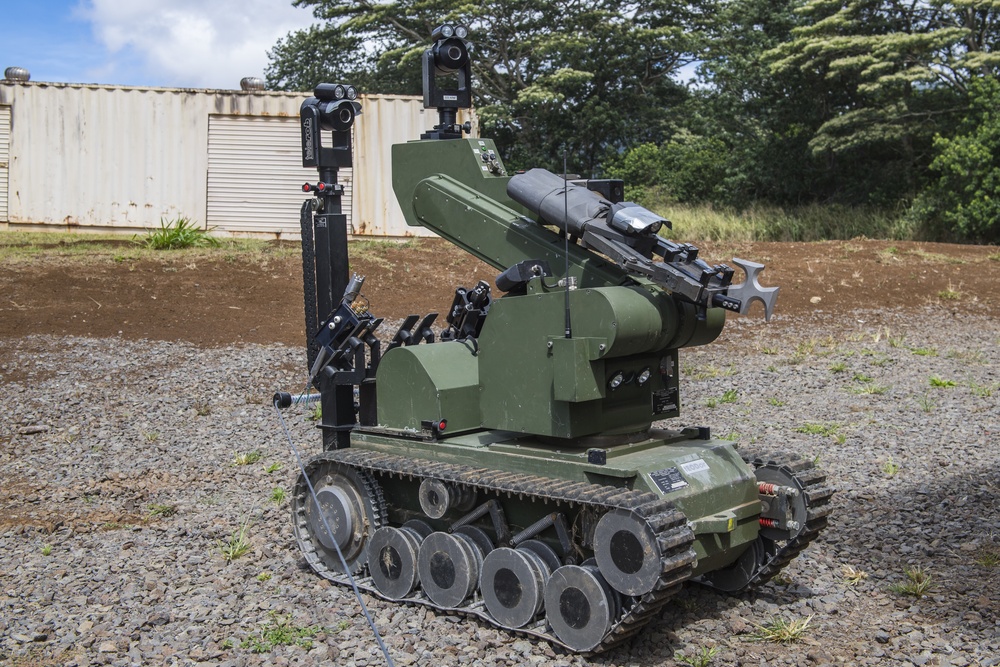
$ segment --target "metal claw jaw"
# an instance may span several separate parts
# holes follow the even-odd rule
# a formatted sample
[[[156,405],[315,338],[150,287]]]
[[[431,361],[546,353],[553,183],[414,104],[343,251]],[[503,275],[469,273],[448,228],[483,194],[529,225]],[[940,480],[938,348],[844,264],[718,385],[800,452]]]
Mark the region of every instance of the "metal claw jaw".
[[[746,277],[744,282],[738,285],[730,286],[727,293],[729,297],[741,300],[740,314],[746,314],[754,301],[758,301],[763,304],[765,311],[765,320],[769,321],[772,316],[779,289],[778,287],[762,287],[757,280],[759,274],[766,267],[762,264],[733,257],[733,263],[744,271]]]

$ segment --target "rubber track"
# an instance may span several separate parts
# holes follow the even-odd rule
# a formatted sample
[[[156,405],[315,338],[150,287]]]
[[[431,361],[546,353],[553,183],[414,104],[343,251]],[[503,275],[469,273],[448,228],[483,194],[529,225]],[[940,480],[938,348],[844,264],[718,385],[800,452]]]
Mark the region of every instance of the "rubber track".
[[[370,452],[356,449],[344,449],[325,452],[308,459],[305,472],[310,476],[324,462],[338,462],[373,475],[417,479],[429,477],[474,488],[481,491],[545,503],[565,504],[572,508],[590,507],[600,513],[618,508],[631,511],[644,520],[654,532],[662,553],[660,578],[652,591],[638,598],[624,598],[625,611],[598,645],[587,653],[597,653],[608,650],[633,636],[653,618],[691,575],[696,558],[692,545],[695,538],[685,516],[672,503],[652,493],[541,477]],[[575,652],[553,635],[542,617],[529,627],[510,628],[498,623],[488,613],[478,591],[460,608],[445,608],[434,604],[419,589],[401,602],[419,604],[443,611],[472,615],[511,632],[541,638]],[[314,570],[329,581],[349,586],[351,581],[344,575],[327,569],[315,553],[311,541],[299,538],[299,544]],[[369,576],[355,578],[358,587],[383,599]],[[306,532],[307,528],[296,515],[296,525]],[[306,489],[301,480],[296,489]],[[304,507],[303,497],[297,505]]]
[[[786,542],[767,563],[762,566],[743,590],[765,584],[777,574],[815,539],[828,522],[828,516],[833,508],[829,502],[836,490],[826,484],[826,474],[815,468],[812,462],[796,455],[780,454],[757,455],[749,453],[742,453],[744,461],[756,469],[766,465],[775,466],[798,481],[802,485],[807,513],[805,526],[796,537]]]

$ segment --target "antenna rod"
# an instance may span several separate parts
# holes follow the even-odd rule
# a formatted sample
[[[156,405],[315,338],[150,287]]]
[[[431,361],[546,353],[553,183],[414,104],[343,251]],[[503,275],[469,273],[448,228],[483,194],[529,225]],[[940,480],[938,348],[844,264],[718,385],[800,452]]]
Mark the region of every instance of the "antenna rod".
[[[564,189],[563,193],[564,199],[564,223],[563,227],[564,233],[565,278],[565,302],[564,306],[565,314],[565,338],[569,339],[572,338],[572,334],[570,310],[570,284],[571,280],[569,272],[570,268],[569,255],[568,197],[567,149],[564,144]]]

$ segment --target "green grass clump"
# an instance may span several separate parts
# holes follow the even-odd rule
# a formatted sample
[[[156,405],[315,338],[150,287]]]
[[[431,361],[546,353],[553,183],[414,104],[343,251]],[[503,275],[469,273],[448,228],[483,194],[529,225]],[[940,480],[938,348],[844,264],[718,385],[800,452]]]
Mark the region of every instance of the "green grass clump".
[[[934,357],[938,356],[938,351],[934,348],[911,348],[911,352],[915,355],[920,356],[929,356]]]
[[[278,646],[291,645],[296,645],[308,650],[312,648],[313,644],[312,640],[325,629],[319,626],[300,627],[293,624],[288,616],[272,613],[270,621],[260,629],[258,635],[247,639],[241,646],[255,653],[268,653]]]
[[[890,590],[898,594],[921,598],[933,588],[932,577],[920,566],[915,566],[904,570],[906,581],[891,585]]]
[[[41,550],[42,555],[47,557],[51,555],[52,551],[53,548],[51,544],[44,544]]]
[[[898,463],[894,462],[893,458],[890,454],[887,459],[883,464],[881,468],[882,472],[891,477],[896,475],[899,471],[901,466]]]
[[[280,504],[284,501],[286,497],[286,493],[284,488],[280,487],[275,487],[272,491],[270,498],[273,502]]]
[[[795,428],[794,431],[800,433],[815,435],[832,436],[836,434],[839,428],[839,425],[834,423],[829,424],[813,423],[806,423],[801,426]]]
[[[850,586],[856,586],[869,577],[868,573],[851,565],[842,565],[841,570],[844,581]]]
[[[810,616],[789,621],[781,617],[777,617],[766,623],[758,626],[757,631],[751,636],[758,641],[765,641],[786,644],[800,640],[807,632],[813,616]]]
[[[995,568],[1000,567],[1000,545],[987,545],[980,548],[977,552],[975,562],[982,567],[989,568]]]
[[[929,379],[930,386],[937,388],[948,388],[956,386],[956,382],[951,380],[943,379],[937,376],[931,376]]]
[[[841,373],[847,371],[847,364],[842,361],[832,364],[829,368],[829,370],[834,373]]]
[[[677,661],[693,667],[707,667],[711,664],[718,652],[718,647],[702,647],[700,651],[690,656],[685,655],[679,652],[675,653],[674,657]]]
[[[259,461],[262,459],[262,455],[260,451],[255,450],[250,452],[238,452],[234,454],[233,461],[233,465],[238,466],[250,465]]]
[[[249,537],[250,520],[248,517],[241,526],[230,537],[227,541],[219,541],[217,546],[219,551],[228,564],[250,551],[252,547]]]
[[[283,467],[281,463],[276,462],[269,465],[265,470],[266,473],[271,474],[275,472],[280,471]]]
[[[162,218],[160,228],[149,230],[143,238],[136,237],[137,242],[147,248],[158,250],[169,250],[199,247],[218,247],[220,244],[218,240],[209,235],[209,230],[199,228],[189,218],[180,217],[168,222]]]
[[[149,504],[148,509],[150,516],[155,517],[168,518],[175,515],[177,511],[176,505],[162,504],[153,503],[155,504]]]

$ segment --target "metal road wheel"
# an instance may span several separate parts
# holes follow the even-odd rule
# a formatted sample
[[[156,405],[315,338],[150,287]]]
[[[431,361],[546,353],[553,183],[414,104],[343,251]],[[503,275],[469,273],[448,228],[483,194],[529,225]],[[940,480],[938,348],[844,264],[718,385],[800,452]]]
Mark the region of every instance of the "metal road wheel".
[[[622,509],[615,509],[600,518],[595,533],[595,556],[601,573],[613,588],[623,594],[631,596],[641,596],[651,591],[659,580],[662,568],[662,554],[654,532],[647,522],[632,512]]]
[[[487,609],[498,622],[508,627],[516,628],[524,626],[534,618],[542,608],[544,599],[544,585],[553,571],[543,558],[531,549],[522,546],[516,549],[504,548],[493,550],[483,561],[480,589]]]
[[[618,612],[619,604],[616,593],[612,590],[596,567],[584,565],[569,565],[558,568],[545,585],[544,600],[547,620],[556,636],[574,651],[588,651],[596,647],[607,634]]]
[[[420,546],[417,563],[421,586],[426,595],[437,605],[447,608],[456,608],[472,594],[478,584],[483,554],[480,548],[472,538],[464,534],[450,534],[436,531],[426,538]]]
[[[377,590],[391,600],[400,600],[410,594],[416,585],[418,577],[417,566],[417,557],[423,537],[410,529],[405,528],[383,527],[374,533],[368,546],[368,558],[370,575]]]
[[[350,573],[360,572],[366,562],[368,540],[382,524],[384,513],[384,502],[377,484],[370,475],[334,461],[320,461],[310,466],[309,475],[317,498],[312,498],[305,480],[301,475],[296,484],[292,505],[296,539],[313,568],[345,573],[344,561]],[[338,548],[343,556],[343,563],[338,555]]]

